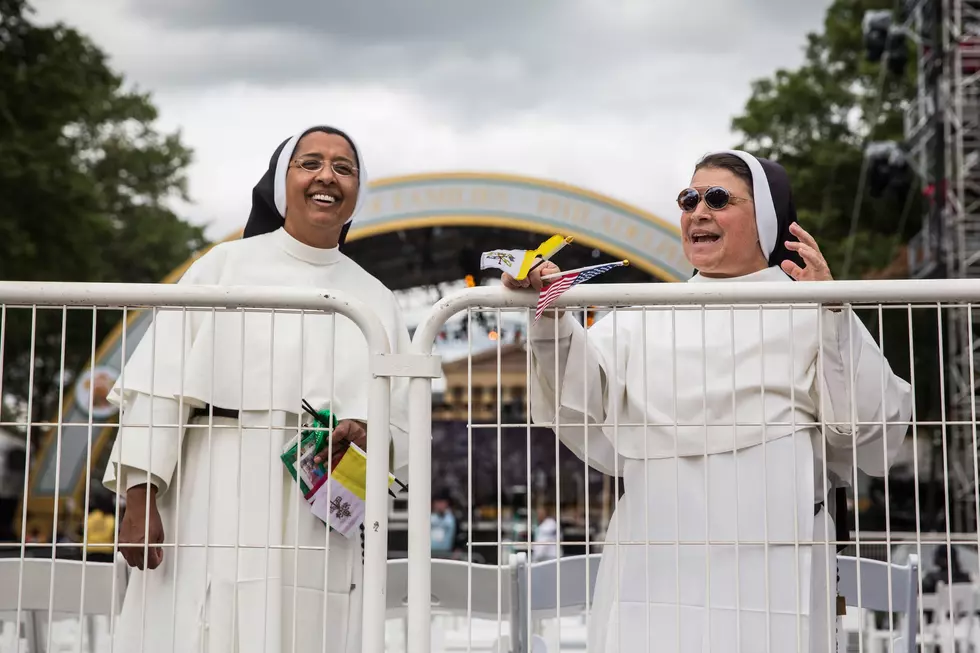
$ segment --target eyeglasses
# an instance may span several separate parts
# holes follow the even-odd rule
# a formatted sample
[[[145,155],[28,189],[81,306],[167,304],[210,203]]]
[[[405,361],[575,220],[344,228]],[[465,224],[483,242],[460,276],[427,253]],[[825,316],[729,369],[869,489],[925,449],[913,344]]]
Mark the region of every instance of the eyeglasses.
[[[352,176],[358,172],[358,168],[350,161],[346,159],[335,159],[328,162],[331,168],[334,173],[339,176],[346,177]],[[298,160],[293,162],[292,166],[311,173],[319,173],[327,162],[325,160],[317,158],[307,158]]]
[[[730,191],[723,187],[717,186],[713,186],[708,188],[702,192],[694,188],[688,188],[680,192],[677,198],[677,202],[682,211],[686,212],[690,212],[694,211],[702,199],[708,208],[714,210],[721,210],[731,203],[736,203],[750,200],[732,195]]]

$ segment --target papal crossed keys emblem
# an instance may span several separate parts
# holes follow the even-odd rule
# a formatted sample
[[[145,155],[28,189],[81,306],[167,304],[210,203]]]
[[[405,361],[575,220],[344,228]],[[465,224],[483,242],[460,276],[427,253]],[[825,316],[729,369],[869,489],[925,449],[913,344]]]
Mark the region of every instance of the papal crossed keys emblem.
[[[514,264],[515,260],[514,256],[510,252],[502,251],[495,251],[488,254],[487,258],[491,260],[496,260],[505,265],[510,266]]]
[[[330,512],[335,514],[340,519],[345,519],[351,516],[350,504],[342,501],[341,497],[335,497],[330,504]]]

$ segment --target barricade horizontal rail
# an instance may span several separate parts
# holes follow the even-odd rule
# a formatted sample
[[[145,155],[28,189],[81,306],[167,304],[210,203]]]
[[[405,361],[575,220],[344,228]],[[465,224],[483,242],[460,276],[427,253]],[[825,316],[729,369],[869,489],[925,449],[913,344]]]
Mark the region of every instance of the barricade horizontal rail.
[[[770,546],[786,545],[839,544],[841,556],[858,556],[858,560],[878,560],[887,565],[888,587],[861,587],[861,563],[847,568],[856,571],[857,579],[846,579],[848,583],[856,582],[856,590],[848,590],[848,600],[856,600],[855,606],[885,603],[892,606],[895,614],[885,619],[887,628],[896,633],[896,619],[901,620],[906,638],[909,632],[924,642],[926,635],[935,636],[935,628],[914,634],[923,621],[904,612],[909,606],[893,604],[893,597],[909,596],[909,587],[902,586],[904,594],[891,594],[893,583],[906,582],[910,573],[918,578],[918,595],[922,594],[923,570],[931,565],[932,555],[940,549],[953,549],[980,558],[980,540],[976,535],[975,524],[980,518],[980,499],[977,495],[977,449],[975,400],[976,390],[972,364],[972,347],[950,335],[953,329],[961,329],[973,339],[974,304],[980,303],[980,280],[898,280],[892,281],[852,281],[781,283],[762,282],[740,283],[706,281],[694,284],[583,284],[564,292],[547,310],[552,316],[559,309],[572,315],[580,324],[585,322],[585,313],[608,312],[602,319],[615,321],[631,314],[634,326],[649,315],[697,315],[698,310],[707,313],[753,311],[760,315],[786,310],[800,315],[825,307],[847,315],[870,317],[869,335],[878,342],[887,337],[880,317],[897,313],[896,322],[906,322],[908,333],[888,341],[891,347],[905,350],[912,377],[902,379],[910,384],[913,404],[916,400],[916,387],[937,394],[943,409],[933,416],[919,415],[913,405],[911,416],[858,417],[860,398],[849,400],[850,409],[844,420],[836,424],[848,433],[862,427],[886,429],[898,427],[907,429],[906,442],[913,444],[909,465],[910,478],[892,477],[888,470],[892,455],[879,443],[877,465],[886,464],[883,479],[884,502],[877,496],[873,499],[884,511],[884,529],[874,532],[860,525],[860,512],[866,509],[867,490],[858,491],[857,452],[853,452],[853,475],[840,479],[853,486],[853,518],[858,521],[853,528],[851,541],[838,540],[832,533],[804,537],[802,533],[761,538],[742,534],[734,543],[737,551],[739,546],[764,545],[767,557]],[[476,465],[486,468],[481,492],[488,493],[487,482],[493,483],[497,493],[495,513],[497,535],[482,541],[473,541],[476,534],[472,523],[467,525],[467,546],[471,560],[477,550],[485,551],[495,547],[498,556],[508,550],[530,551],[539,545],[570,546],[588,552],[596,545],[623,547],[625,551],[638,545],[651,550],[673,547],[678,550],[708,545],[732,544],[732,538],[699,536],[688,542],[676,539],[654,542],[624,535],[613,537],[612,532],[602,542],[590,536],[588,496],[591,476],[586,468],[584,482],[576,476],[575,483],[584,484],[576,498],[577,506],[584,488],[586,500],[585,513],[585,536],[559,536],[557,540],[532,540],[531,493],[538,483],[531,478],[540,471],[531,462],[531,431],[555,430],[554,470],[547,473],[548,483],[555,483],[554,493],[566,493],[560,482],[559,459],[558,428],[582,431],[584,426],[604,428],[615,434],[618,430],[657,427],[707,427],[716,425],[705,416],[704,421],[686,422],[666,414],[667,419],[621,420],[615,412],[604,421],[596,422],[572,418],[555,421],[532,420],[531,379],[533,354],[530,341],[519,336],[504,346],[503,315],[509,315],[507,325],[520,324],[522,329],[529,329],[539,294],[531,290],[513,291],[498,287],[477,287],[452,294],[437,302],[417,327],[413,339],[413,353],[417,356],[432,355],[445,335],[448,322],[465,311],[462,331],[469,347],[454,349],[460,358],[443,362],[446,369],[452,368],[463,386],[445,387],[446,398],[434,399],[432,379],[412,378],[410,382],[409,420],[410,430],[409,473],[413,489],[408,498],[408,631],[406,637],[410,653],[429,653],[432,645],[429,563],[432,558],[432,543],[430,539],[430,522],[433,482],[433,401],[448,401],[452,390],[458,403],[455,419],[466,420],[469,486],[466,490],[469,509],[473,511]],[[965,356],[970,358],[970,377],[953,379],[951,371],[944,374],[944,364],[938,367],[938,379],[915,379],[915,362],[927,349],[943,363],[949,358]],[[514,527],[520,529],[514,535],[505,534],[508,527],[500,516],[503,505],[501,495],[506,481],[524,486],[522,497],[527,497],[526,524],[518,520]],[[501,452],[503,431],[510,431],[516,439],[506,440],[513,445],[520,437],[519,431],[527,431],[527,478],[514,480],[521,470],[503,470]],[[762,426],[764,432],[767,427],[804,426],[828,428],[828,421],[796,421],[795,414],[793,420],[755,420],[744,418],[716,423],[730,427]],[[919,519],[928,498],[928,504],[941,509],[944,532],[928,533],[921,530]],[[925,311],[930,328],[926,335],[934,339],[928,347],[917,341],[913,347],[913,313],[917,316]],[[510,623],[511,651],[529,650],[527,623]],[[956,412],[945,408],[953,398],[953,384],[965,386],[969,392],[957,399],[965,407]],[[482,324],[490,336],[478,353],[475,347],[473,330],[477,324]],[[970,526],[970,532],[956,532],[950,521],[957,510],[963,512],[963,518]],[[914,497],[914,506],[895,503],[891,487],[903,484],[902,496]],[[942,484],[920,489],[925,465],[931,465],[930,478],[942,478]],[[902,533],[892,530],[891,520],[898,517],[913,525],[915,531]],[[533,604],[519,618],[500,610],[499,619],[537,619],[541,616],[528,617],[534,610],[532,592],[527,597]],[[503,387],[505,377],[517,387],[523,374],[528,387],[526,392]],[[926,441],[933,442],[933,454],[927,462],[918,454]],[[475,389],[477,358],[484,366],[480,382],[486,385]],[[555,323],[547,318],[544,326],[536,325],[536,339]],[[856,627],[862,636],[870,628],[880,635],[881,631],[861,621]],[[478,455],[473,448],[491,439],[496,431],[496,445],[487,442]],[[561,500],[552,493],[547,501],[553,502],[560,514]],[[556,592],[565,592],[559,567]],[[893,642],[894,650],[903,650],[917,643],[905,641],[900,648]],[[881,368],[881,392],[885,393],[885,370]],[[454,447],[449,455],[459,459],[460,445]],[[497,462],[486,460],[489,451],[496,451]],[[821,455],[824,467],[822,474],[828,473],[825,450]],[[613,330],[607,323],[603,332],[606,339]],[[463,431],[446,431],[454,437],[463,437]],[[617,345],[613,344],[605,356],[614,356]],[[527,322],[514,322],[512,316],[526,317]],[[521,603],[521,597],[510,598],[510,604]],[[912,611],[922,612],[922,605],[913,605]],[[762,382],[764,387],[769,368],[765,368]],[[636,350],[629,362],[637,365]],[[868,482],[866,476],[861,476],[862,489]],[[513,416],[522,414],[521,410],[527,411],[523,420]],[[555,364],[556,375],[560,365],[556,353]],[[612,502],[616,505],[618,495],[613,491]],[[727,347],[728,335],[719,339]],[[726,355],[715,347],[713,355]],[[757,322],[762,329],[763,318],[758,316]],[[555,387],[556,399],[563,391]],[[574,455],[583,461],[582,451]],[[592,382],[598,385],[601,381],[597,376]],[[826,515],[829,509],[818,507]],[[655,643],[659,634],[651,634]],[[452,478],[458,480],[460,475],[453,473]],[[766,619],[768,624],[769,615],[767,602]],[[832,567],[825,570],[832,576]],[[644,335],[643,348],[648,345]],[[584,397],[578,402],[588,404]],[[471,511],[467,519],[475,518]],[[512,405],[515,412],[507,413]],[[495,468],[496,480],[491,479]],[[957,438],[954,450],[954,431]],[[443,435],[443,446],[448,442]],[[667,322],[674,318],[664,317]]]
[[[93,311],[91,323],[92,359],[88,366],[95,366],[96,346],[95,315],[121,313],[125,325],[129,316],[146,310],[158,315],[165,311],[186,311],[188,315],[202,311],[314,315],[333,314],[345,317],[362,333],[367,344],[369,368],[363,371],[367,380],[367,439],[384,445],[368,447],[364,521],[372,527],[363,529],[364,569],[362,592],[363,650],[378,653],[385,650],[384,639],[387,526],[388,453],[391,370],[391,345],[384,325],[368,304],[334,291],[270,286],[240,287],[151,284],[104,284],[28,282],[0,282],[0,394],[10,390],[3,387],[4,361],[13,362],[15,357],[29,357],[27,387],[34,391],[34,342],[54,340],[55,350],[61,348],[61,371],[53,375],[62,404],[66,399],[65,378],[71,379],[74,370],[64,370],[68,313],[79,309]],[[27,541],[26,526],[29,478],[32,470],[31,436],[26,441],[23,488],[23,518],[20,522],[20,572],[10,570],[10,563],[18,564],[17,558],[0,561],[20,580],[12,586],[0,588],[6,603],[16,606],[19,621],[24,579],[25,553],[32,549],[51,551],[50,600],[52,606],[57,592],[63,591],[55,585],[55,553],[75,548],[84,553],[89,547],[87,521],[81,545],[53,541],[46,545]],[[75,424],[90,430],[83,462],[92,460],[91,430],[104,428],[107,421],[88,415],[88,423],[61,419],[63,408],[55,420],[33,420],[28,407],[25,418],[7,419],[3,425],[25,428],[28,433],[40,426],[50,426],[57,435],[57,446],[60,453],[62,429]],[[252,549],[294,551],[323,551],[323,547],[271,545],[253,546],[247,543],[217,543],[211,544],[163,544],[162,549],[186,551],[233,548],[235,552]],[[5,345],[14,312],[28,313],[22,325],[30,329],[30,348],[19,352]],[[61,312],[60,333],[37,333],[39,313]],[[55,456],[54,478],[61,476],[61,453]],[[81,588],[68,588],[69,593],[84,589],[86,566],[80,567]],[[57,520],[60,485],[56,483],[54,515]],[[34,557],[29,563],[34,566],[42,562]],[[88,480],[84,497],[88,501]],[[85,613],[80,604],[78,615]],[[222,427],[215,424],[215,434]],[[296,624],[282,624],[285,629]]]

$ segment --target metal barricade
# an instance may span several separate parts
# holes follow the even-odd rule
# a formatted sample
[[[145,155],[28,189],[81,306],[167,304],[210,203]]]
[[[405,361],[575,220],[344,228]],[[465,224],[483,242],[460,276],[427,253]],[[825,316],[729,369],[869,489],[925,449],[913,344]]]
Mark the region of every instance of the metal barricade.
[[[19,623],[25,611],[44,610],[48,615],[47,627],[28,632],[29,639],[52,638],[52,613],[105,614],[114,622],[124,593],[125,576],[119,558],[118,529],[114,528],[110,553],[100,557],[107,562],[91,562],[88,504],[100,479],[92,478],[91,468],[107,455],[115,420],[110,411],[98,413],[105,392],[115,379],[97,379],[97,345],[110,325],[119,321],[122,347],[114,361],[122,371],[134,339],[153,330],[158,316],[175,311],[183,323],[194,315],[238,315],[244,332],[248,316],[262,315],[275,326],[283,315],[300,323],[301,350],[306,348],[302,325],[320,318],[329,320],[331,331],[342,321],[354,325],[344,333],[361,333],[367,344],[367,439],[372,443],[367,452],[367,488],[365,505],[362,650],[378,653],[384,650],[390,392],[392,376],[398,376],[405,358],[390,354],[389,338],[381,321],[360,301],[330,292],[282,287],[199,287],[184,285],[44,283],[0,282],[0,396],[3,400],[2,429],[19,428],[26,433],[18,541],[0,542],[0,611],[10,611]],[[206,535],[202,543],[161,546],[179,568],[179,554],[192,555],[195,548],[216,551],[230,546],[236,553],[248,547],[237,542],[212,543]],[[80,541],[61,542],[59,512],[80,515]],[[28,524],[28,506],[45,499],[34,481],[48,483],[52,490],[41,522]],[[80,341],[89,361],[75,379],[66,364],[66,350],[78,351]],[[57,416],[53,421],[37,411],[42,385],[45,399],[53,399]],[[75,396],[86,417],[72,419],[71,383],[88,397]],[[48,441],[45,466],[35,466],[37,442]],[[49,542],[35,541],[34,534],[51,526]],[[320,624],[296,623],[295,618],[286,628],[319,628]],[[117,487],[114,522],[120,523],[119,491]],[[318,549],[329,559],[328,537]],[[82,650],[83,629],[77,635],[75,650]],[[325,339],[319,351],[341,344]],[[271,368],[275,349],[270,342],[267,354]],[[324,579],[323,612],[327,612],[327,585]],[[300,538],[296,534],[295,559],[300,555]],[[302,507],[303,496],[297,492],[295,509]],[[179,357],[183,374],[184,350],[172,354]],[[147,426],[152,440],[154,425],[151,419]],[[179,485],[181,469],[178,459],[176,477]],[[207,425],[209,443],[214,426]],[[13,649],[21,637],[18,626]],[[293,588],[295,614],[297,580]],[[65,491],[75,483],[78,491]],[[239,484],[256,480],[239,478]],[[97,400],[99,382],[103,393]]]
[[[940,549],[969,556],[969,565],[980,558],[980,545],[975,528],[980,518],[980,498],[978,494],[975,375],[955,382],[969,388],[969,396],[957,398],[960,408],[951,409],[953,380],[945,377],[944,363],[949,356],[969,355],[972,370],[972,353],[948,351],[948,328],[968,327],[970,342],[977,342],[973,329],[973,304],[980,300],[980,283],[968,280],[929,280],[925,281],[844,281],[824,283],[787,283],[603,284],[575,287],[560,297],[555,306],[569,310],[580,324],[591,324],[597,313],[607,313],[601,319],[610,320],[613,326],[603,331],[605,355],[613,357],[624,350],[616,343],[616,337],[625,337],[615,324],[629,320],[632,327],[659,319],[661,324],[689,323],[677,316],[696,314],[700,316],[703,355],[727,356],[734,351],[736,316],[745,316],[762,330],[770,328],[769,316],[779,311],[790,316],[790,342],[803,343],[808,336],[805,329],[814,329],[817,343],[822,343],[822,314],[831,309],[844,316],[841,320],[861,319],[872,339],[883,348],[892,369],[911,390],[910,418],[899,420],[883,411],[881,417],[864,423],[855,416],[866,407],[851,396],[841,430],[854,440],[842,468],[828,465],[827,430],[835,426],[819,423],[810,425],[820,437],[813,438],[814,446],[824,446],[822,453],[814,447],[814,460],[822,462],[812,474],[815,481],[823,480],[823,491],[815,487],[813,496],[824,500],[813,508],[816,513],[827,515],[832,495],[828,477],[846,483],[853,524],[847,541],[839,541],[833,532],[805,539],[798,532],[786,540],[767,537],[730,542],[701,539],[703,547],[734,544],[737,559],[739,547],[764,546],[766,575],[770,567],[770,554],[780,545],[815,551],[818,545],[831,546],[839,543],[837,569],[847,577],[835,579],[830,563],[823,569],[829,629],[839,601],[858,608],[859,618],[852,609],[843,619],[851,619],[844,627],[853,630],[861,650],[868,650],[874,637],[887,642],[889,651],[913,650],[917,642],[924,645],[941,640],[935,625],[924,617],[939,615],[935,606],[923,605],[923,582],[933,554]],[[465,515],[461,528],[467,537],[463,557],[469,559],[472,568],[468,607],[460,609],[460,614],[486,616],[486,605],[497,593],[496,637],[498,649],[507,641],[512,652],[535,650],[533,629],[544,613],[552,614],[560,625],[563,606],[571,606],[565,614],[584,615],[586,629],[590,628],[591,583],[595,583],[595,570],[590,559],[597,563],[596,548],[645,546],[648,552],[653,546],[666,544],[610,533],[600,538],[609,521],[611,507],[622,500],[623,459],[616,437],[630,428],[647,430],[656,424],[645,416],[638,424],[621,422],[615,409],[606,422],[563,422],[558,407],[564,406],[560,387],[552,388],[557,413],[553,423],[535,423],[532,417],[531,385],[537,358],[526,331],[534,319],[535,293],[510,291],[497,287],[481,287],[460,292],[439,301],[415,331],[412,348],[417,357],[432,355],[437,342],[443,339],[447,322],[462,313],[464,326],[458,328],[469,346],[458,360],[442,362],[448,378],[451,369],[460,376],[459,387],[446,387],[442,397],[433,397],[432,378],[412,378],[410,384],[410,438],[409,471],[413,490],[409,493],[408,600],[407,650],[413,653],[433,652],[432,629],[433,600],[433,566],[430,536],[431,492],[434,483],[448,477],[457,484],[465,472]],[[552,541],[533,540],[532,495],[542,484],[548,488],[548,502],[556,506],[555,520],[561,525],[562,503],[571,492],[577,505],[585,502],[584,511],[576,505],[576,516],[583,521],[580,536],[566,537],[560,534]],[[595,427],[604,428],[613,451],[606,474],[596,474],[579,450],[571,457],[562,441],[562,429],[587,431]],[[904,445],[895,459],[882,442],[877,445],[876,453],[865,466],[884,468],[879,478],[857,472],[859,455],[868,456],[868,451],[861,451],[856,437],[860,426],[888,433],[890,427],[905,427]],[[475,503],[487,503],[485,521],[495,522],[494,536],[480,543],[476,534],[479,518],[475,511]],[[449,451],[433,451],[433,405],[440,419],[457,420],[461,426],[439,434],[438,445]],[[486,565],[475,563],[477,551],[491,554],[479,556],[496,564],[496,588],[481,587],[477,598],[473,579],[479,577],[484,585],[488,582]],[[731,336],[724,333],[727,327],[711,333],[703,333],[708,315],[721,312],[732,324]],[[544,464],[554,464],[554,470],[543,470],[542,463],[533,463],[532,442],[546,441],[549,452]],[[537,563],[526,559],[535,556],[535,545],[554,546],[559,559]],[[630,351],[628,364],[647,366],[648,335],[644,329],[642,341],[643,351]],[[514,491],[516,517],[503,517],[508,508],[502,495],[510,484],[524,486]],[[802,612],[798,579],[795,634],[799,644],[806,636],[799,618]],[[632,388],[636,396],[648,397],[646,383],[663,385],[656,375],[643,371],[644,388]],[[650,632],[648,650],[666,650],[662,632]],[[781,424],[762,421],[762,452],[773,447],[765,429],[778,429]],[[520,322],[524,331],[509,340],[501,330],[502,324]],[[767,352],[761,350],[753,364],[761,368],[763,391],[766,374],[772,371],[763,362]],[[506,386],[505,378],[524,377],[526,392]],[[460,646],[474,651],[485,645],[474,642],[470,624],[470,638],[463,637]],[[840,355],[853,357],[855,333],[848,326],[849,351]],[[586,588],[570,587],[563,574],[573,574],[576,582],[585,581]],[[696,582],[711,586],[711,565]],[[673,542],[665,543],[679,551],[687,543],[677,534]],[[476,333],[482,322],[488,334],[480,334],[483,348],[475,347]],[[589,383],[598,385],[608,382],[601,375],[585,380],[587,395]],[[863,606],[878,612],[877,621],[865,620]],[[765,629],[770,627],[769,595],[766,588]],[[820,344],[816,364],[821,371],[826,357]],[[852,468],[843,479],[834,477],[834,470],[848,467]],[[885,367],[881,367],[881,400],[885,398]],[[597,493],[602,494],[602,504],[597,510],[591,503]],[[556,351],[554,377],[559,378],[560,355]],[[804,398],[790,396],[789,405],[795,408]],[[536,581],[551,586],[540,591],[530,587]],[[676,593],[679,602],[684,580],[678,577]],[[585,437],[585,458],[589,458],[589,442],[603,444]],[[476,387],[476,368],[487,372]],[[669,361],[663,367],[676,373],[678,363]],[[980,568],[973,568],[973,582],[980,582]],[[460,443],[466,438],[465,471]],[[768,515],[770,495],[766,493],[763,514]],[[668,419],[662,426],[682,427],[675,416],[672,425]],[[732,430],[745,426],[737,419],[728,426]],[[819,392],[815,403],[832,401]],[[769,643],[759,642],[757,650],[770,650]],[[553,320],[541,318],[554,327],[556,337],[559,329]],[[588,407],[588,395],[575,402]],[[613,359],[605,361],[615,369],[622,370]],[[434,477],[433,465],[439,461],[442,466]],[[949,627],[949,621],[937,617],[936,622]],[[514,449],[523,449],[518,456],[508,457]],[[808,322],[802,318],[811,313],[817,318]],[[535,482],[539,473],[545,477],[544,484]],[[827,640],[840,636],[827,630]],[[585,359],[590,343],[585,334]],[[576,554],[562,557],[563,548]],[[702,426],[706,433],[709,425],[706,417]],[[708,459],[707,451],[694,457]],[[675,465],[683,455],[673,454]],[[732,352],[722,351],[731,342]],[[735,592],[736,611],[740,592]],[[675,627],[681,632],[679,615]],[[886,566],[880,568],[871,566],[877,562]],[[956,581],[951,570],[948,580]],[[651,590],[647,579],[647,597]],[[456,409],[449,405],[455,399]]]

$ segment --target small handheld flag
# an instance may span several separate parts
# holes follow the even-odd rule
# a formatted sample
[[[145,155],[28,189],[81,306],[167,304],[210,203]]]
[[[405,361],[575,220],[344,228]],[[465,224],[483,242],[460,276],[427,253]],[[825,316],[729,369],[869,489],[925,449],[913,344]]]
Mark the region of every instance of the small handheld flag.
[[[563,293],[573,286],[591,279],[616,267],[630,265],[627,260],[616,262],[585,267],[542,277],[543,281],[552,281],[548,285],[543,287],[539,295],[534,321],[537,321],[546,309],[550,307]]]
[[[366,493],[365,482],[367,466],[366,453],[354,444],[350,444],[342,459],[331,471],[330,475],[314,492],[310,500],[312,513],[344,536],[349,538],[353,536],[364,519]],[[389,486],[396,480],[389,474],[388,482]]]
[[[518,280],[525,279],[537,259],[548,260],[555,254],[572,241],[573,239],[556,234],[544,242],[534,250],[491,250],[482,254],[480,263],[481,269],[495,268],[506,272]]]
[[[286,443],[281,454],[281,458],[291,476],[298,484],[313,513],[332,528],[350,539],[362,522],[364,517],[365,483],[367,461],[365,452],[352,442],[336,443],[333,453],[344,453],[334,465],[327,462],[316,463],[315,458],[320,452],[328,449],[328,441],[339,422],[337,417],[326,409],[317,410],[304,399],[302,403],[302,409],[312,417],[312,425]],[[389,494],[395,496],[389,487],[395,482],[404,492],[409,488],[390,473],[388,478]]]

